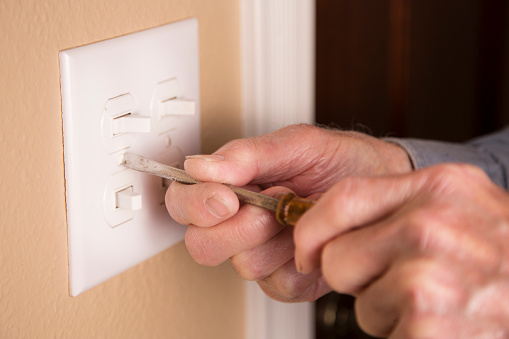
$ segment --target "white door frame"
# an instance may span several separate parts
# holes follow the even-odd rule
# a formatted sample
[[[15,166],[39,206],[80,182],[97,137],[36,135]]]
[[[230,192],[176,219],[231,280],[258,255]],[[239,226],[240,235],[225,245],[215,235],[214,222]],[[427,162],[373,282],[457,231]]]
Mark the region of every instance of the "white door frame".
[[[248,137],[263,134],[294,123],[314,123],[314,98],[315,0],[240,0],[241,16],[243,109],[244,136]],[[245,326],[247,339],[310,339],[314,337],[314,309],[312,303],[284,304],[273,300],[264,295],[255,283],[249,282],[245,286],[246,292]]]
[[[241,0],[241,23],[243,108],[244,136],[253,136],[267,133],[293,123],[314,123],[314,95],[315,17],[315,0]]]

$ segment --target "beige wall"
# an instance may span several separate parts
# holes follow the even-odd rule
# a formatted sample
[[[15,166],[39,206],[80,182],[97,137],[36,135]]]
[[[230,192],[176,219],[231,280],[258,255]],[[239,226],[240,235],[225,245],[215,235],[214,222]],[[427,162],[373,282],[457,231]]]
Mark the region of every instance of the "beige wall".
[[[182,243],[75,298],[68,297],[67,239],[66,234],[58,54],[60,50],[93,42],[191,17],[198,17],[200,30],[200,54],[203,151],[210,152],[229,139],[239,137],[241,133],[240,111],[239,9],[237,0],[82,0],[78,1],[44,0],[0,0],[0,153],[3,159],[0,168],[0,338],[241,338],[243,331],[243,286],[228,264],[215,268],[200,267],[191,260]]]

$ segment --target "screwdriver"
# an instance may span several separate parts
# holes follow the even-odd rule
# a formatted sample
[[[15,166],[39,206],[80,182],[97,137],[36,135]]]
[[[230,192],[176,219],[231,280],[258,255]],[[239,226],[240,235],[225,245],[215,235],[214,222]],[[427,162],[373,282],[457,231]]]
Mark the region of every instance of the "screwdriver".
[[[284,225],[295,225],[301,216],[316,203],[311,200],[301,198],[292,193],[285,193],[278,199],[237,187],[231,185],[223,184],[233,190],[241,201],[275,212],[276,218],[278,222]],[[137,154],[129,153],[125,153],[123,158],[122,165],[128,168],[138,171],[147,173],[178,182],[184,184],[196,184],[200,182],[192,178],[183,170],[165,165]]]

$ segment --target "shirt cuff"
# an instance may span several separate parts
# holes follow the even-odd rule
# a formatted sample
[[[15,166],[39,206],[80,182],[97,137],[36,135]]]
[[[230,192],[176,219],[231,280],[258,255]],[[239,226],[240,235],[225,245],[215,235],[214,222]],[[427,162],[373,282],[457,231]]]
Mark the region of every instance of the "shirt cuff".
[[[396,144],[406,150],[414,168],[419,169],[442,163],[464,163],[474,165],[482,168],[487,175],[498,185],[507,189],[506,184],[505,173],[501,170],[500,163],[494,160],[491,154],[484,152],[477,146],[468,144],[458,144],[446,142],[435,141],[415,139],[384,138],[383,140]]]

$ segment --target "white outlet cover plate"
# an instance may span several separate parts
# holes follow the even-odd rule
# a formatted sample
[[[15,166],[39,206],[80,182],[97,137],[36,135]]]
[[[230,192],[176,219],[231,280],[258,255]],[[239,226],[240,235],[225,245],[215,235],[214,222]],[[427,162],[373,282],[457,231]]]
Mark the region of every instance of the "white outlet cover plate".
[[[182,164],[184,155],[200,153],[200,126],[198,24],[196,19],[186,20],[60,52],[60,63],[66,200],[68,235],[69,277],[69,291],[72,296],[76,296],[179,242],[183,239],[186,228],[171,219],[164,205],[164,190],[162,186],[162,179],[123,168],[118,162],[123,153],[129,151],[169,164]],[[136,133],[117,136],[109,141],[103,141],[103,129],[112,124],[104,122],[104,116],[112,113],[107,108],[135,105],[129,113],[151,118],[154,125],[151,133]],[[157,129],[157,101],[162,88],[178,88],[180,98],[195,101],[196,114],[168,117],[172,131]],[[142,209],[137,211],[117,210],[111,213],[112,191],[130,186],[142,196]],[[168,81],[178,81],[178,86],[167,86]],[[115,99],[122,95],[123,103]]]

